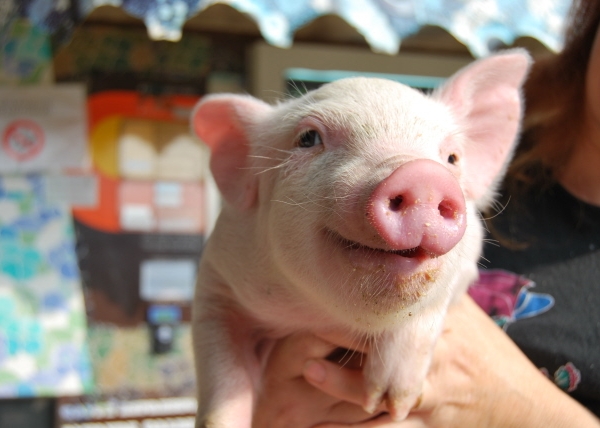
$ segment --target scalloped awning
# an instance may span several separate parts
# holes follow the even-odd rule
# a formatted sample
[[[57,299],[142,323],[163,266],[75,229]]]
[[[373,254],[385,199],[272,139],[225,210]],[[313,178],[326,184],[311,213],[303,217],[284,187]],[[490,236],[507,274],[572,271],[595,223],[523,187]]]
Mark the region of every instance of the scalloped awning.
[[[395,54],[399,49],[402,39],[415,33],[424,25],[438,26],[446,30],[466,46],[475,57],[484,56],[500,44],[511,45],[516,38],[527,36],[537,39],[553,52],[562,49],[562,36],[563,24],[572,0],[28,0],[9,0],[3,8],[16,14],[27,17],[33,22],[54,33],[68,33],[73,26],[90,14],[96,7],[107,5],[119,7],[129,14],[143,20],[152,39],[177,41],[187,20],[214,4],[226,4],[247,15],[255,21],[266,41],[278,47],[288,47],[292,44],[294,31],[321,16],[335,14],[342,18],[362,35],[374,51]]]

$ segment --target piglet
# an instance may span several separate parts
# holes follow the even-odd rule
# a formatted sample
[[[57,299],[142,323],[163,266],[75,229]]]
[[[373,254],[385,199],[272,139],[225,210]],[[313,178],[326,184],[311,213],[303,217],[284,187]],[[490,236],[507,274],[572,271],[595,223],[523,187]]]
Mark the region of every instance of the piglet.
[[[225,94],[207,96],[196,106],[191,121],[194,132],[211,148],[211,170],[225,202],[201,260],[193,312],[193,335],[199,394],[197,427],[251,428],[254,401],[260,385],[263,364],[274,341],[293,332],[307,331],[345,343],[368,344],[369,354],[363,366],[367,392],[365,410],[372,411],[384,398],[394,420],[403,420],[419,396],[448,307],[476,277],[482,242],[482,227],[478,212],[493,201],[495,189],[505,170],[520,127],[521,109],[520,87],[530,64],[530,57],[522,50],[512,50],[479,60],[458,72],[430,96],[388,79],[352,78],[332,82],[306,95],[272,106],[249,96]]]

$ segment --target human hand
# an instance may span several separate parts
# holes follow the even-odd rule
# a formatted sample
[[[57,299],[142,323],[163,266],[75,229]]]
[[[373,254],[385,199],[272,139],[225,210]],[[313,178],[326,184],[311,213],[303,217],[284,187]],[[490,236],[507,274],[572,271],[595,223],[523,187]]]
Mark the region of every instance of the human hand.
[[[319,377],[319,364],[326,363],[329,370],[336,370],[340,372],[328,377],[327,385],[338,390],[349,388],[359,388],[353,394],[359,394],[362,389],[362,375],[359,367],[353,367],[352,360],[342,354],[337,356],[331,354],[339,348],[330,342],[319,338],[311,334],[306,333],[293,335],[278,341],[270,354],[264,372],[254,413],[253,428],[309,428],[324,423],[341,423],[345,424],[366,422],[377,416],[377,412],[373,414],[366,413],[361,407],[348,400],[330,395],[307,383],[303,376],[306,362],[318,362],[315,367],[317,372],[308,368],[314,379]],[[343,370],[338,363],[327,361],[328,355],[332,361],[341,361],[345,364]],[[331,372],[320,372],[324,375],[331,374]]]
[[[450,309],[443,332],[436,346],[434,359],[424,386],[422,397],[406,420],[396,423],[386,414],[383,402],[372,416],[362,410],[366,398],[361,370],[341,366],[333,358],[325,359],[336,349],[336,345],[308,334],[294,335],[278,342],[269,359],[255,413],[254,427],[261,428],[339,428],[343,427],[366,428],[505,427],[600,427],[598,420],[582,406],[550,382],[522,353],[500,328],[467,296]]]
[[[550,382],[526,357],[510,339],[469,297],[466,296],[450,309],[443,332],[436,346],[434,359],[423,388],[421,399],[406,420],[394,423],[388,415],[354,424],[323,424],[318,428],[337,428],[350,426],[358,428],[513,427],[600,427],[598,420],[582,406]],[[364,402],[364,395],[360,373],[349,373],[327,360],[309,360],[304,367],[304,375],[307,381],[316,387],[339,399],[362,406]]]

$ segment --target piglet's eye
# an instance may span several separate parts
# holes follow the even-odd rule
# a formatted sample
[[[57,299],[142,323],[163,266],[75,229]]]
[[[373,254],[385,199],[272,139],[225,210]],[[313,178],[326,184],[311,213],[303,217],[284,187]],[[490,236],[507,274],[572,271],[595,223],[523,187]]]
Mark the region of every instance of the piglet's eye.
[[[453,164],[453,165],[457,163],[458,159],[458,156],[454,154],[450,154],[447,159],[448,163]]]
[[[317,131],[313,130],[309,130],[300,136],[297,143],[298,147],[304,148],[308,148],[322,144],[322,140],[320,135]]]

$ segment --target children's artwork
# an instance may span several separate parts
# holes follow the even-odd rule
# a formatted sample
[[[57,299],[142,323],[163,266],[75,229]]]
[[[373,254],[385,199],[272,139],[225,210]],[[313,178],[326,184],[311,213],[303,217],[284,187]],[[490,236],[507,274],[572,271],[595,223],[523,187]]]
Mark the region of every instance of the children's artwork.
[[[94,93],[88,98],[90,155],[98,181],[98,203],[88,208],[76,207],[73,212],[80,253],[79,264],[84,280],[88,318],[93,326],[104,323],[130,328],[146,325],[149,305],[168,303],[182,308],[181,323],[189,322],[191,304],[196,278],[197,266],[206,236],[219,208],[219,202],[208,199],[214,192],[208,173],[208,152],[203,143],[190,134],[188,118],[199,97],[187,95],[152,96],[138,92],[113,90]]]
[[[190,134],[189,117],[200,96],[168,95],[155,96],[135,91],[112,90],[96,92],[88,97],[89,149],[94,173],[98,181],[97,203],[86,207],[76,206],[72,211],[78,246],[78,261],[85,293],[88,325],[88,342],[94,375],[95,394],[119,395],[160,394],[171,396],[192,396],[196,393],[190,330],[191,306],[199,259],[209,227],[219,209],[219,200],[208,199],[215,191],[208,172],[208,150],[201,141]]]
[[[36,84],[41,83],[47,84],[53,81],[52,52],[49,32],[42,29],[32,24],[29,20],[20,18],[12,19],[5,19],[3,23],[1,17],[0,20],[0,59],[0,85]],[[0,6],[0,16],[4,12]]]
[[[75,240],[69,206],[47,202],[46,194],[47,182],[43,176],[14,177],[4,176],[0,178],[0,398],[17,397],[71,395],[89,392],[92,386],[91,364],[86,344],[86,320],[83,296],[75,249]]]

